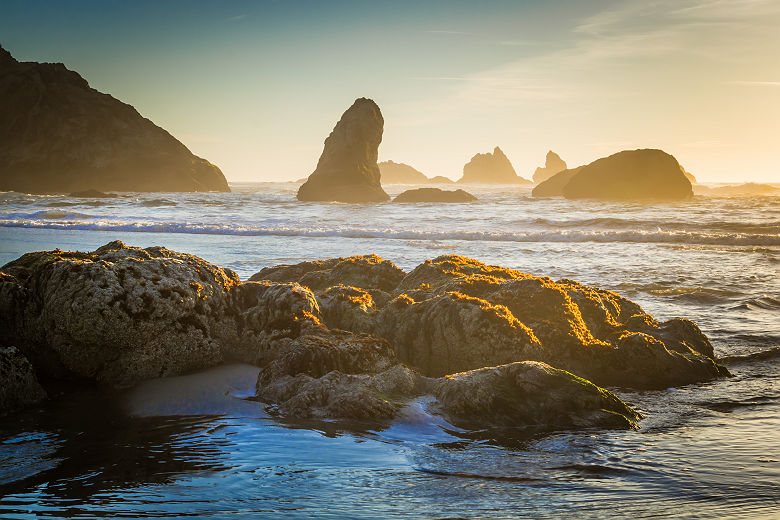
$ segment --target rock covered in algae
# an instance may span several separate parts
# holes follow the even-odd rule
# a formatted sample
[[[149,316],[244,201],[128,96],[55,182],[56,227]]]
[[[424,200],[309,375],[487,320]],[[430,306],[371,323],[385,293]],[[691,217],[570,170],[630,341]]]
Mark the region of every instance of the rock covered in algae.
[[[310,291],[297,284],[240,283],[237,275],[194,256],[156,247],[141,249],[112,242],[90,253],[52,251],[27,254],[3,267],[0,282],[1,305],[7,311],[0,322],[0,339],[19,348],[37,368],[50,377],[89,379],[115,386],[126,386],[141,380],[180,374],[217,365],[230,358],[257,363],[271,357],[277,342],[297,336],[302,328],[319,326],[317,303]]]

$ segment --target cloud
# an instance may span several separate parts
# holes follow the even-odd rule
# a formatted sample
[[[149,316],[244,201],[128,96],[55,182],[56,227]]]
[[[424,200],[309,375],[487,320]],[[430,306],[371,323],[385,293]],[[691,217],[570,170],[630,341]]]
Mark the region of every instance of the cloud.
[[[726,84],[758,87],[780,87],[780,81],[727,81]]]

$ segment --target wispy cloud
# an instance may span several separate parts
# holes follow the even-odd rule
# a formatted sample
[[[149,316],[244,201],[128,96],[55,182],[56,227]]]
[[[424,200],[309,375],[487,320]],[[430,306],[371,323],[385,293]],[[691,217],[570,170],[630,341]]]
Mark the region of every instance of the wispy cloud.
[[[747,86],[756,87],[780,87],[780,81],[727,81],[726,84]]]

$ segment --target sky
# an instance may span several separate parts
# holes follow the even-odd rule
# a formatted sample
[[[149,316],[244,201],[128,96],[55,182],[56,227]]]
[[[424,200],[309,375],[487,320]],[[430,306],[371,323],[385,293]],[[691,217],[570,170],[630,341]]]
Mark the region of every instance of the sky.
[[[360,96],[375,99],[386,121],[378,158],[410,164],[429,176],[461,177],[463,165],[475,154],[502,147],[520,175],[529,178],[550,149],[556,151],[572,168],[624,149],[660,148],[670,153],[702,182],[780,182],[780,0],[694,0],[400,1],[120,1],[0,1],[0,43],[21,61],[61,62],[87,79],[92,87],[133,105],[140,113],[173,134],[195,153],[218,165],[230,181],[292,180],[307,176],[315,169],[324,141],[343,112]]]

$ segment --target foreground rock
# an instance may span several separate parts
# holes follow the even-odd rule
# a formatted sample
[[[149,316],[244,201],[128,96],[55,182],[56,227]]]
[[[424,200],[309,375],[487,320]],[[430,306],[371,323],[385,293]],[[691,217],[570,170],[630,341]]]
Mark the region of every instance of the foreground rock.
[[[538,362],[521,362],[457,374],[435,379],[422,376],[415,370],[396,362],[392,349],[385,341],[368,336],[340,333],[327,336],[308,336],[299,338],[291,349],[260,372],[256,388],[257,398],[267,404],[267,410],[275,415],[302,418],[390,421],[414,398],[424,395],[435,396],[436,400],[428,405],[429,412],[443,415],[450,423],[466,428],[479,429],[494,426],[544,430],[589,427],[612,428],[634,428],[640,416],[613,394],[573,375]]]
[[[325,142],[323,152],[315,170],[298,190],[297,197],[300,201],[376,202],[388,201],[390,197],[383,190],[380,183],[380,171],[377,164],[378,148],[382,138],[384,120],[378,106],[371,99],[359,98],[343,115]]]
[[[22,353],[13,347],[0,347],[0,415],[11,412],[42,401],[46,397],[46,393],[37,380],[32,366]]]
[[[142,380],[180,374],[217,365],[227,360],[263,363],[274,357],[278,345],[308,329],[320,327],[317,302],[311,292],[296,284],[240,283],[235,272],[220,268],[197,257],[157,247],[141,249],[114,242],[88,253],[54,251],[30,253],[4,266],[0,278],[0,303],[3,314],[0,324],[0,341],[17,346],[41,374],[49,378],[91,380],[113,386],[126,386]]]
[[[381,179],[382,183],[387,184],[395,183],[400,184],[424,184],[429,182],[429,178],[421,172],[409,165],[402,163],[396,163],[392,161],[385,161],[378,164],[381,174]]]
[[[659,323],[634,303],[613,293],[566,280],[555,281],[453,255],[426,261],[408,274],[373,254],[270,267],[242,283],[234,273],[193,256],[157,247],[141,249],[114,242],[88,253],[54,251],[29,253],[0,269],[0,344],[17,346],[21,362],[11,373],[34,373],[44,380],[92,381],[111,386],[128,386],[145,379],[177,375],[235,361],[261,366],[256,393],[272,412],[283,416],[375,420],[390,420],[416,397],[430,396],[429,410],[462,427],[492,426],[517,428],[632,427],[638,416],[611,394],[589,383],[639,389],[660,388],[708,380],[729,373],[714,361],[712,345],[693,322],[681,318]]]
[[[619,152],[608,157],[599,159],[585,166],[560,172],[539,185],[531,193],[535,196],[563,196],[570,199],[588,198],[614,200],[639,199],[661,199],[670,200],[691,198],[693,194],[691,183],[686,177],[682,168],[674,157],[660,150],[652,149],[640,149]]]
[[[533,175],[533,183],[538,184],[548,179],[559,172],[567,169],[566,162],[561,159],[554,151],[548,151],[546,156],[545,167],[537,167]]]
[[[72,192],[90,189],[109,191],[230,191],[226,180],[219,168],[205,160],[194,155],[180,142],[167,132],[139,114],[134,108],[90,87],[86,80],[60,63],[17,62],[5,49],[0,48],[0,190],[12,190],[22,192]]]
[[[461,203],[477,201],[477,197],[461,189],[455,190],[442,190],[438,188],[421,188],[404,191],[392,201],[398,203],[423,203],[427,202],[438,203]]]
[[[501,184],[530,184],[530,181],[517,175],[510,161],[499,147],[495,147],[493,153],[477,154],[463,167],[463,176],[457,181],[460,183],[478,183]]]
[[[612,393],[574,375],[539,362],[523,361],[495,367],[489,367],[447,376],[436,381],[433,392],[439,401],[434,406],[453,423],[463,428],[476,429],[488,427],[515,427],[535,429],[614,428],[635,428],[641,416]]]

